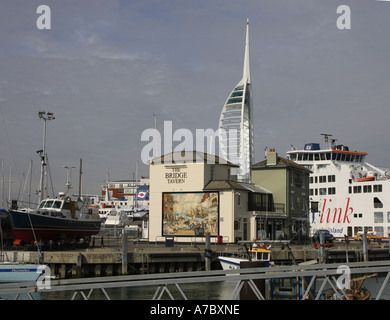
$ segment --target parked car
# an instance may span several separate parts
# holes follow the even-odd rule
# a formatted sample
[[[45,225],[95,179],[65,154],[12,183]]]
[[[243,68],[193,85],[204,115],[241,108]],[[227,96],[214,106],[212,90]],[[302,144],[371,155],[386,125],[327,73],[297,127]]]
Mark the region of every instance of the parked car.
[[[325,244],[330,244],[334,242],[334,237],[330,232],[329,230],[324,229],[320,229],[315,232],[312,238],[313,242],[319,244],[320,244],[320,235],[323,234],[324,234],[324,238]]]

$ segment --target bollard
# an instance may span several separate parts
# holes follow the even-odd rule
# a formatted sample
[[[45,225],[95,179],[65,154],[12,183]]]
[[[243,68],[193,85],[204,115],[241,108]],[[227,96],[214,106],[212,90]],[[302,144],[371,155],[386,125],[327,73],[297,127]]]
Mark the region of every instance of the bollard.
[[[78,253],[76,263],[76,277],[81,277],[82,275],[82,269],[83,257],[82,253]]]
[[[368,252],[367,235],[367,231],[363,231],[365,232],[362,234],[363,250],[363,254],[364,262],[367,262],[368,260]]]
[[[325,235],[324,233],[320,233],[320,251],[319,249],[320,255],[320,262],[323,263],[325,262]]]
[[[125,230],[126,229],[123,229],[122,236],[122,274],[126,274],[128,273],[127,262],[128,262],[127,255],[128,248],[127,243],[127,234]]]
[[[211,247],[210,234],[208,231],[206,234],[205,252],[205,267],[206,271],[210,271],[211,269]]]

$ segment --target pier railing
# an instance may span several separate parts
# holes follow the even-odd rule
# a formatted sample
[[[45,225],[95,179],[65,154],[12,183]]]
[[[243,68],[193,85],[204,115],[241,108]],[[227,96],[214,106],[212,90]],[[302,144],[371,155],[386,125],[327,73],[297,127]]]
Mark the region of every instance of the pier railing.
[[[22,294],[27,294],[30,299],[34,299],[34,293],[48,293],[71,292],[71,299],[94,299],[94,291],[101,291],[106,299],[111,300],[110,289],[114,288],[151,287],[157,288],[149,299],[158,299],[167,298],[188,300],[188,294],[182,288],[184,284],[211,283],[225,281],[236,282],[230,296],[230,300],[237,300],[244,285],[248,285],[258,299],[263,300],[271,299],[268,295],[261,292],[257,286],[255,280],[265,280],[293,278],[308,280],[300,298],[301,300],[314,299],[318,300],[326,289],[330,288],[334,290],[334,299],[347,299],[347,293],[340,283],[345,283],[346,269],[349,277],[378,273],[384,275],[381,279],[380,287],[374,298],[380,300],[390,278],[390,261],[374,261],[369,262],[306,265],[296,266],[283,266],[264,268],[253,268],[234,270],[223,270],[192,272],[121,276],[56,280],[47,279],[44,284],[40,283],[26,283],[0,284],[0,297],[13,295],[17,299]],[[314,295],[312,290],[315,282],[320,289]]]

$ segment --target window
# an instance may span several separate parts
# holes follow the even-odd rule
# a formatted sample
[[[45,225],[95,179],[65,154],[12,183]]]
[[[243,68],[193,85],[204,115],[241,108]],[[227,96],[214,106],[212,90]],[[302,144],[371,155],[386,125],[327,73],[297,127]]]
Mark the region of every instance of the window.
[[[214,180],[214,168],[215,170],[214,165],[211,165],[210,170],[210,179],[211,181]]]
[[[383,212],[374,212],[374,223],[383,223]]]
[[[294,176],[294,179],[295,185],[297,188],[301,188],[303,186],[303,182],[302,177],[301,175],[296,173]]]
[[[376,196],[374,199],[374,208],[383,208],[383,204]]]
[[[371,193],[372,191],[372,186],[370,185],[367,185],[363,186],[363,192],[366,193]]]
[[[240,97],[234,97],[236,98],[232,98],[228,99],[227,104],[239,103],[242,102],[242,98]]]
[[[374,230],[377,236],[382,237],[384,236],[384,228],[382,227],[378,227],[380,226],[376,227],[375,226]]]
[[[387,222],[390,223],[390,211],[388,212],[387,213]],[[390,227],[389,226],[389,228],[390,228]]]
[[[326,190],[327,192],[326,188],[322,188],[318,189],[320,190],[320,195],[326,195],[327,194]]]
[[[336,188],[334,187],[330,187],[332,188],[328,188],[328,193],[329,195],[334,194],[336,194]]]
[[[354,193],[361,193],[362,192],[361,187],[362,186],[354,186],[353,189]]]
[[[361,226],[355,226],[354,229],[354,234],[356,237],[359,233],[363,232],[363,227]]]
[[[242,97],[243,95],[243,91],[234,91],[231,95],[231,97]]]
[[[374,192],[382,192],[382,185],[374,185]]]
[[[328,182],[335,182],[336,178],[335,180],[335,175],[328,175]]]
[[[60,208],[61,206],[61,202],[59,201],[55,201],[53,207],[54,208]]]

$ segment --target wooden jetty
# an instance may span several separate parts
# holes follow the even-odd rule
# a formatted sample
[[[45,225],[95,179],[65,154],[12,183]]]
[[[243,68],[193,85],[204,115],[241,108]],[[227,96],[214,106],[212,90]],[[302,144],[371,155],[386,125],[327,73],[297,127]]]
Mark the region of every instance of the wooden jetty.
[[[102,246],[98,246],[78,249],[48,250],[42,249],[41,254],[41,263],[46,264],[50,267],[51,274],[63,279],[77,277],[106,276],[129,274],[140,274],[195,271],[205,270],[205,243],[191,244],[176,244],[168,247],[165,243],[152,243],[130,240],[129,239],[124,247],[120,240],[112,241]],[[272,246],[271,260],[277,265],[291,265],[291,253],[294,257],[297,262],[302,262],[319,259],[319,250],[314,248],[311,244],[305,245],[290,245],[292,252],[280,246]],[[38,261],[38,252],[32,248],[13,248],[3,252],[3,261],[26,263],[33,263]],[[211,269],[216,270],[222,268],[217,260],[218,255],[230,255],[244,250],[241,244],[212,244],[211,249]],[[390,259],[389,244],[370,243],[368,247],[368,261]],[[341,243],[326,249],[325,263],[346,262],[346,252],[344,244]],[[353,262],[364,261],[361,243],[349,244],[348,261]]]

